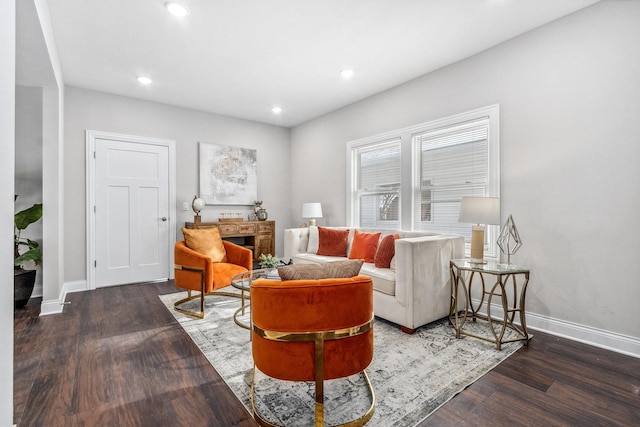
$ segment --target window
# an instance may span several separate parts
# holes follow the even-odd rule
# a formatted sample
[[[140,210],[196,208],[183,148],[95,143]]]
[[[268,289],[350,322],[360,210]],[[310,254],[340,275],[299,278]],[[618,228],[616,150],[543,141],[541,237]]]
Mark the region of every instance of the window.
[[[482,196],[499,197],[500,180],[499,161],[499,107],[495,105],[489,107],[427,123],[352,142],[347,145],[349,187],[348,191],[347,216],[352,226],[410,230],[421,230],[461,235],[470,243],[471,225],[457,222],[462,196]],[[487,226],[485,237],[485,257],[498,257],[497,244],[498,226]]]
[[[420,182],[420,219],[414,228],[420,230],[432,230],[471,236],[466,224],[458,223],[460,201],[463,196],[487,196],[488,175],[488,120],[484,119],[473,123],[432,131],[428,131],[412,136],[418,154],[416,158]]]
[[[353,159],[356,173],[353,180],[354,188],[353,196],[355,200],[353,213],[360,227],[370,227],[395,229],[399,226],[401,168],[401,153],[400,138],[389,141],[373,144],[353,149]]]

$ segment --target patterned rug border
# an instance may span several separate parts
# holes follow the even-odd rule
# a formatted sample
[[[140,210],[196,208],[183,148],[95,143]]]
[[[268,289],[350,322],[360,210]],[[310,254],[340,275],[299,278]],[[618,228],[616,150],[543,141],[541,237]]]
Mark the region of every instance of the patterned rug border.
[[[446,318],[421,327],[412,335],[402,333],[398,326],[376,317],[374,329],[375,352],[373,361],[367,370],[376,394],[376,408],[373,417],[366,426],[415,426],[502,362],[522,346],[521,342],[506,343],[498,353],[494,344],[469,337],[457,339]],[[214,296],[206,299],[206,319],[198,319],[175,312],[173,302],[185,296],[187,292],[159,295],[161,301],[206,357],[250,414],[252,414],[249,392],[253,365],[248,330],[240,328],[232,320],[233,313],[241,306],[238,298]],[[265,398],[256,403],[269,420],[291,426],[308,425],[313,415],[312,406],[305,408],[306,404],[313,405],[313,386],[270,379],[258,372],[256,382],[260,388],[258,394]],[[344,422],[355,411],[354,406],[366,408],[367,402],[360,402],[358,396],[347,395],[346,388],[352,389],[358,378],[348,377],[346,384],[334,379],[325,383],[326,422],[337,423]],[[489,334],[485,322],[468,325],[477,328],[474,333]],[[225,357],[217,357],[215,353],[223,353]],[[367,401],[364,392],[360,400]],[[360,392],[366,388],[356,386]]]

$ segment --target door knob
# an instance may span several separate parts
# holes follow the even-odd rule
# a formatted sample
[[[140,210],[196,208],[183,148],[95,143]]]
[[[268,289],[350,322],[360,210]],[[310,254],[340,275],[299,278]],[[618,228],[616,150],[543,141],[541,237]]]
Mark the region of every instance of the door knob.
[[[160,219],[164,222],[168,221],[167,220],[167,217],[163,217]]]

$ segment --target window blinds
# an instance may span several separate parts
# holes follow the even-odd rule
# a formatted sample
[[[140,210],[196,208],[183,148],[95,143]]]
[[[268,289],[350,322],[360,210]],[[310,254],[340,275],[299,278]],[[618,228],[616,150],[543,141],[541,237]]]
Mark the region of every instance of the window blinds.
[[[399,227],[399,209],[401,174],[401,140],[398,139],[356,150],[358,176],[357,187],[359,211],[360,227],[373,227],[394,229]]]
[[[419,190],[420,224],[419,228],[465,235],[470,233],[468,225],[458,223],[458,216],[461,198],[465,196],[483,196],[487,194],[489,179],[488,141],[489,123],[488,118],[444,129],[420,133],[413,136],[414,143],[419,147],[419,171],[420,175]]]

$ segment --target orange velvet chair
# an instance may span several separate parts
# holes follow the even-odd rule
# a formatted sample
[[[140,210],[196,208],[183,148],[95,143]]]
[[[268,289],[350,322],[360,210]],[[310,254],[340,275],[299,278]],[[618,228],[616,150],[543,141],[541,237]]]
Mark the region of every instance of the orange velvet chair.
[[[199,318],[204,318],[204,296],[209,295],[222,295],[238,297],[238,294],[218,290],[231,284],[231,279],[236,275],[251,270],[253,265],[253,253],[250,249],[222,240],[226,252],[227,262],[212,262],[211,258],[193,250],[187,247],[184,241],[180,241],[175,244],[175,286],[188,290],[188,296],[176,302],[173,307],[179,312]],[[181,304],[200,297],[200,313],[180,308]],[[192,291],[196,291],[200,293],[192,296]]]
[[[371,396],[371,407],[359,418],[343,425],[364,425],[374,413],[375,399],[373,389],[365,370],[372,360],[374,350],[373,335],[373,291],[371,278],[367,276],[357,276],[351,278],[278,281],[263,279],[256,279],[251,286],[252,334],[252,349],[254,361],[254,378],[251,389],[251,399],[255,419],[262,425],[273,425],[257,412],[254,401],[256,368],[266,375],[277,379],[295,381],[315,381],[315,414],[316,426],[324,426],[324,381],[353,375],[361,372],[364,376]]]

